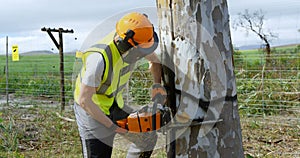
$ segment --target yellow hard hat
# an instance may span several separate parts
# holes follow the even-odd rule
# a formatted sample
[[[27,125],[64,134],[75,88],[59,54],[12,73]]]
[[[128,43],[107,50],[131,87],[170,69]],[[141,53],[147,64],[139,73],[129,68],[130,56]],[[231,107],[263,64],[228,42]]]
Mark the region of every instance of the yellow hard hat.
[[[147,16],[144,14],[139,13],[135,12],[131,12],[133,13],[129,13],[124,16],[117,22],[116,27],[116,32],[122,39],[127,41],[133,46],[143,48],[153,48],[153,46],[157,47],[157,45],[158,39],[156,33],[154,32],[154,28],[152,24],[149,20]]]

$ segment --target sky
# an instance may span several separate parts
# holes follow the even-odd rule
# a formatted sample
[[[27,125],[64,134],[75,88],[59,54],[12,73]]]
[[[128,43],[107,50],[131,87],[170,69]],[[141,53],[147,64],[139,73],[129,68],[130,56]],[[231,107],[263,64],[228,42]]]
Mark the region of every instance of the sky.
[[[11,51],[11,46],[15,44],[19,46],[19,53],[38,50],[47,50],[57,52],[57,49],[46,32],[41,31],[41,27],[52,28],[74,29],[74,34],[63,34],[64,40],[64,52],[82,49],[83,44],[90,33],[97,28],[106,20],[113,16],[118,15],[126,11],[139,8],[152,8],[149,10],[154,11],[156,4],[156,0],[88,0],[84,1],[80,0],[0,0],[1,5],[0,8],[0,54],[5,54],[6,50],[6,35],[8,38],[8,50]],[[271,41],[271,45],[300,44],[300,32],[297,31],[300,29],[300,0],[227,0],[228,4],[230,17],[230,26],[237,18],[237,14],[247,9],[251,12],[257,10],[262,9],[265,14],[265,28],[270,30],[278,35],[278,38]],[[244,30],[238,29],[231,29],[231,35],[234,46],[238,47],[246,45],[259,45],[263,43],[259,38],[250,32],[247,34]]]

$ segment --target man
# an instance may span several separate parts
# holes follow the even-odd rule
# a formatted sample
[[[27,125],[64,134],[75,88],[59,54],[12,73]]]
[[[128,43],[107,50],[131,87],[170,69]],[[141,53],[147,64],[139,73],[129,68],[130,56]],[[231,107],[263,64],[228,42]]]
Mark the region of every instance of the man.
[[[136,61],[144,57],[150,61],[150,69],[154,78],[155,88],[152,92],[152,97],[159,95],[165,95],[165,91],[162,91],[163,87],[159,86],[161,82],[161,66],[157,57],[153,52],[157,48],[158,42],[158,38],[151,23],[148,19],[146,15],[134,12],[126,15],[119,20],[116,25],[116,33],[108,42],[107,40],[101,41],[90,48],[82,56],[83,66],[77,78],[74,94],[75,101],[74,110],[82,144],[83,157],[92,157],[107,158],[111,157],[113,140],[116,133],[123,134],[129,132],[125,129],[121,128],[116,125],[116,121],[127,117],[132,110],[125,106],[122,95],[123,90],[130,77],[132,70]],[[150,155],[144,152],[143,149],[131,150],[137,153],[129,153],[128,156],[135,156],[139,157],[141,155],[150,157]],[[140,148],[137,145],[132,147]],[[155,143],[152,148],[154,148]]]

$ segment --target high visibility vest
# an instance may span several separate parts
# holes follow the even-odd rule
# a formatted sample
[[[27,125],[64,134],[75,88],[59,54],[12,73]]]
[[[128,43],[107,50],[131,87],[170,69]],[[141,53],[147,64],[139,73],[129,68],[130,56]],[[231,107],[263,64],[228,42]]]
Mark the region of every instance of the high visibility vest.
[[[82,59],[83,65],[81,71],[77,77],[76,82],[74,94],[74,98],[77,103],[79,103],[79,97],[82,77],[84,77],[85,73],[86,64],[86,60],[89,55],[93,53],[99,53],[103,56],[105,67],[102,77],[102,80],[94,95],[92,97],[93,102],[107,115],[111,114],[109,110],[115,100],[120,108],[123,108],[124,104],[122,93],[126,84],[130,78],[132,70],[134,67],[134,63],[130,64],[124,61],[117,48],[114,42],[112,41],[107,44],[97,44],[88,49],[85,53],[83,53]]]

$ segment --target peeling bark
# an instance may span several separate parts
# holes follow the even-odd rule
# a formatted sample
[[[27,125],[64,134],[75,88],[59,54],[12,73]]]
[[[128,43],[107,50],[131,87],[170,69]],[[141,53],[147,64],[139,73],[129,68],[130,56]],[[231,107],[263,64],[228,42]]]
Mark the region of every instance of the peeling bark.
[[[215,124],[209,124],[198,126],[187,127],[186,129],[175,129],[168,134],[174,134],[176,141],[176,151],[172,151],[171,147],[168,148],[168,157],[190,157],[194,158],[201,157],[243,157],[242,139],[238,108],[236,97],[236,87],[232,56],[233,51],[230,34],[227,0],[157,0],[161,45],[163,63],[165,68],[164,75],[165,79],[164,83],[167,85],[168,95],[168,104],[171,108],[175,116],[185,116],[189,118],[190,123],[198,121],[224,120]]]

